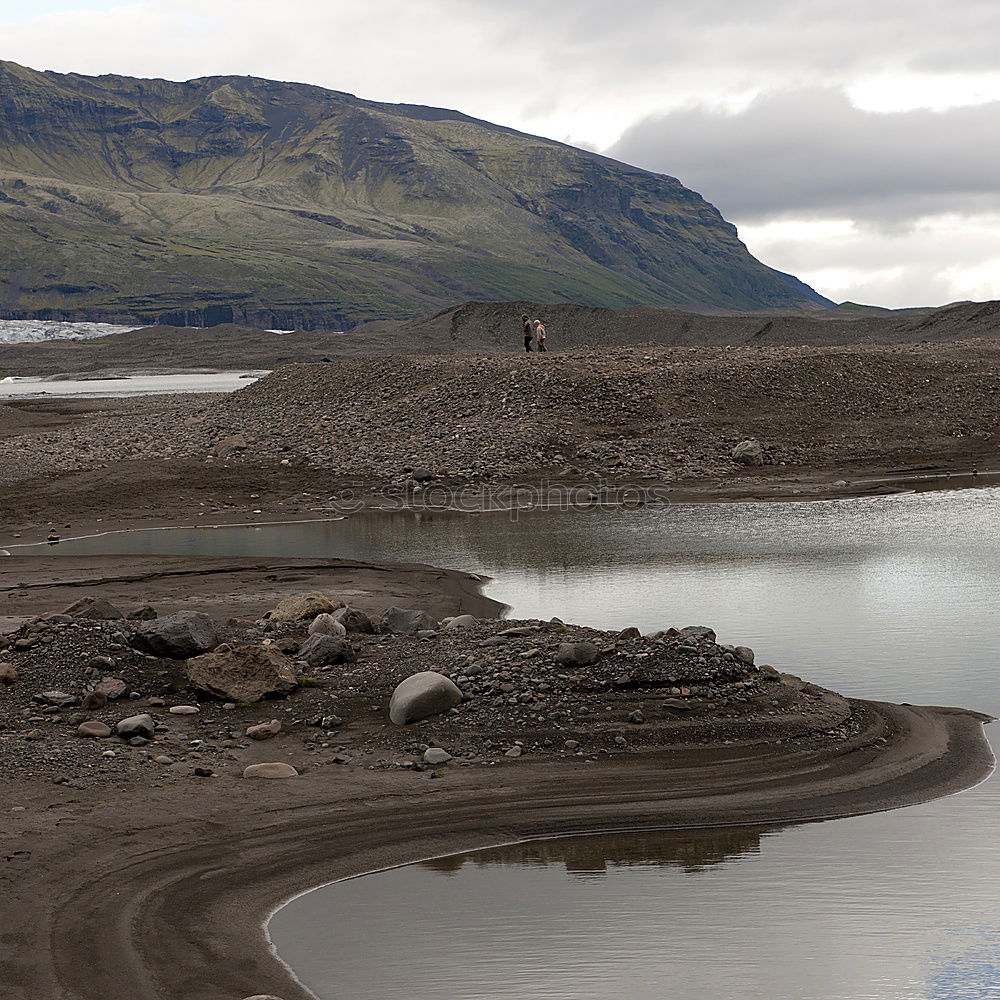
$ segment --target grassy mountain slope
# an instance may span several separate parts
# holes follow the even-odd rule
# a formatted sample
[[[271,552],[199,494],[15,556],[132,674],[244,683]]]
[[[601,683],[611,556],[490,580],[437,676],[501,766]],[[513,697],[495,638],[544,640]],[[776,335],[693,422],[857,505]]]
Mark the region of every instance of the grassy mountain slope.
[[[12,314],[48,310],[81,317],[210,322],[228,319],[303,327],[349,325],[369,319],[410,317],[470,298],[577,302],[593,306],[672,305],[736,309],[821,307],[830,304],[809,287],[756,261],[717,210],[675,179],[441,109],[374,103],[322,88],[240,77],[215,77],[183,82],[43,73],[0,61],[0,309]]]

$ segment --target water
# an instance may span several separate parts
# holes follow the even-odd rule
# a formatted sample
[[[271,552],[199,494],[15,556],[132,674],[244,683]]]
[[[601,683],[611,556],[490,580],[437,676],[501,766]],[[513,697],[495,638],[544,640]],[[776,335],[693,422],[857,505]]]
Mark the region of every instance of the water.
[[[48,379],[33,377],[7,377],[0,380],[0,399],[51,398],[71,396],[77,398],[102,398],[171,393],[229,392],[243,388],[267,372],[247,373],[238,371],[206,374],[143,375],[113,378],[65,379]]]
[[[779,829],[740,829],[548,841],[445,859],[343,882],[301,897],[275,914],[269,930],[280,954],[322,1000],[509,1000],[734,999],[745,1000],[957,1000],[1000,997],[1000,854],[994,846],[1000,813],[1000,782],[991,779],[970,792],[892,813]],[[422,561],[482,572],[495,578],[488,592],[512,605],[512,616],[558,616],[603,627],[711,624],[723,640],[752,644],[760,659],[851,694],[919,703],[957,704],[1000,715],[1000,530],[1000,489],[825,503],[701,506],[520,516],[358,515],[328,523],[119,534],[62,544],[50,550],[330,556]]]

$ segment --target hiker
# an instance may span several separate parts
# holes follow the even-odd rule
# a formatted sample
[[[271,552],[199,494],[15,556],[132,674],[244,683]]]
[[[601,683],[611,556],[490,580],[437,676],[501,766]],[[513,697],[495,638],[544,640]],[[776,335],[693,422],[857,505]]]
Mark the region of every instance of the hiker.
[[[529,352],[533,351],[532,344],[534,337],[534,331],[532,323],[528,315],[523,313],[522,319],[524,338],[524,345],[525,351]]]
[[[540,352],[547,352],[545,344],[545,338],[546,334],[545,327],[540,319],[535,319],[533,322],[534,329],[538,344],[537,350]]]

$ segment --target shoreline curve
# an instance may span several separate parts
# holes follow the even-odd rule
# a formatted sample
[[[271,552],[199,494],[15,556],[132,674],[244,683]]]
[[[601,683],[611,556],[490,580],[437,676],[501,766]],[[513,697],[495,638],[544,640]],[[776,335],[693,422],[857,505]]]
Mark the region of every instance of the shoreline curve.
[[[2,816],[9,889],[0,895],[0,972],[9,1000],[96,1000],[128,995],[131,1000],[236,1000],[268,992],[287,1000],[316,1000],[272,948],[265,923],[288,900],[324,884],[415,861],[549,836],[632,830],[806,822],[902,808],[970,788],[990,776],[996,763],[982,727],[991,717],[965,710],[851,701],[863,724],[855,735],[831,749],[800,749],[793,742],[755,746],[723,745],[642,753],[629,759],[590,763],[519,760],[516,764],[450,771],[443,781],[414,781],[411,773],[310,771],[287,783],[234,782],[211,797],[200,787],[131,789],[111,803],[81,798],[47,809],[43,822],[28,812]]]

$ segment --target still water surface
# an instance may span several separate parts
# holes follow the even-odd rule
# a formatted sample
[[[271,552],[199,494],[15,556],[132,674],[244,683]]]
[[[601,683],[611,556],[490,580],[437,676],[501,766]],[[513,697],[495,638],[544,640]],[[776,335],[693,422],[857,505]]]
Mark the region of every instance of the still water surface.
[[[795,827],[586,838],[530,844],[431,862],[340,883],[301,897],[275,914],[269,929],[280,954],[322,1000],[565,1000],[745,998],[749,1000],[919,1000],[1000,998],[1000,782],[991,779],[970,792],[893,813]],[[964,706],[1000,715],[1000,489],[826,503],[703,506],[518,516],[362,515],[327,523],[120,534],[62,544],[57,550],[330,556],[433,563],[493,576],[488,592],[512,606],[511,616],[559,617],[603,627],[710,624],[724,641],[750,644],[761,660],[856,696]]]

